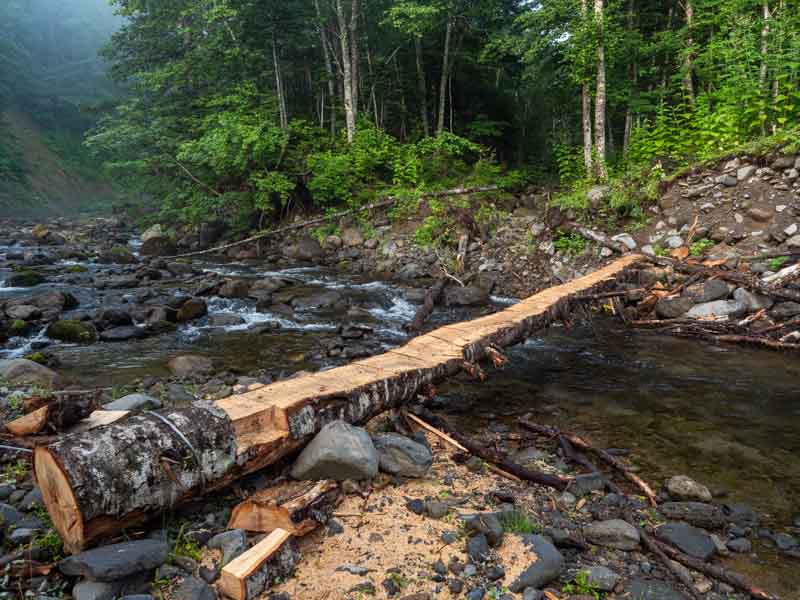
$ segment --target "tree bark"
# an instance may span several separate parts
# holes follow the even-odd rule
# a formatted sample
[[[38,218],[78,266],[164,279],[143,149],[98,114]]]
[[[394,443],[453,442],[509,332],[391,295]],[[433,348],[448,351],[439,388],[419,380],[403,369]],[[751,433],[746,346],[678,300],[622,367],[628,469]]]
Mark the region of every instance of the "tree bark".
[[[282,130],[286,131],[288,128],[288,118],[287,109],[279,61],[278,60],[277,46],[274,33],[273,32],[272,41],[272,49],[273,59],[276,81],[276,87],[279,107],[280,123]]]
[[[595,107],[595,151],[597,163],[596,168],[596,175],[601,179],[607,179],[606,160],[606,73],[604,37],[604,0],[594,0],[594,11],[600,33],[597,50],[597,65]]]
[[[430,127],[428,117],[427,92],[427,87],[423,61],[422,46],[422,41],[420,36],[415,36],[415,53],[417,76],[418,93],[419,97],[420,116],[425,137],[430,136]]]
[[[447,85],[449,77],[450,65],[450,49],[453,25],[453,18],[448,16],[446,28],[442,66],[442,70],[440,82],[437,130],[437,136],[441,135],[444,131],[445,125],[447,90]]]
[[[358,23],[360,15],[360,7],[359,0],[352,0],[349,26],[351,55],[351,80],[353,88],[352,92],[353,112],[356,119],[359,113],[360,99],[360,54],[358,34]]]
[[[592,127],[591,102],[589,87],[588,83],[584,82],[581,89],[582,107],[583,154],[584,156],[584,164],[587,177],[591,177],[593,173],[592,163],[593,145]],[[581,0],[581,14],[585,20],[588,16],[588,9],[587,0]]]
[[[685,0],[685,15],[687,30],[687,43],[686,56],[684,60],[683,71],[683,83],[685,92],[691,106],[695,107],[695,96],[693,78],[694,40],[694,34],[693,30],[694,24],[694,6],[692,0]]]
[[[319,4],[319,0],[314,0],[316,13],[318,21],[318,31],[322,47],[325,70],[327,77],[327,83],[328,95],[331,104],[330,109],[330,126],[331,136],[336,136],[336,112],[334,99],[336,98],[335,79],[326,32],[322,24],[322,15]]]
[[[346,122],[347,140],[351,144],[355,136],[356,122],[356,112],[357,108],[353,94],[354,89],[352,63],[352,53],[350,41],[350,36],[351,28],[346,16],[343,4],[343,0],[336,0],[337,19],[339,28],[342,62],[344,104]]]

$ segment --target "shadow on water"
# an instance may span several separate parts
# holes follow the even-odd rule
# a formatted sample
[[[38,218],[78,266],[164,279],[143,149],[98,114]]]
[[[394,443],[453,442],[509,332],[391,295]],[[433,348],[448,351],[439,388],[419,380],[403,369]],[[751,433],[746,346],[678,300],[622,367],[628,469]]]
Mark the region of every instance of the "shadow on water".
[[[534,420],[583,433],[600,446],[632,449],[632,458],[648,481],[659,483],[671,475],[685,473],[725,495],[725,501],[746,502],[763,514],[765,526],[781,530],[800,514],[800,392],[800,361],[787,355],[734,346],[720,347],[700,342],[621,330],[617,323],[599,322],[569,330],[557,328],[510,351],[510,362],[501,375],[492,376],[481,386],[462,378],[443,386],[441,392],[453,400],[451,404],[461,427],[475,432],[495,418],[511,422],[529,412]],[[793,599],[800,589],[800,568],[789,559],[776,560],[772,548],[756,543],[757,559],[733,558],[730,564],[767,588]]]

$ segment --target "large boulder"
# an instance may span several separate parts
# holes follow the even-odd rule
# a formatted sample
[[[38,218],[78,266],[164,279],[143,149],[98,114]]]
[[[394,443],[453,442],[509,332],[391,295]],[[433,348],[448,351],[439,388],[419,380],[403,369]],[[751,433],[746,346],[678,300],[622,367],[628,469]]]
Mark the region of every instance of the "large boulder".
[[[175,376],[181,378],[188,378],[197,375],[203,376],[213,373],[213,364],[211,360],[205,356],[195,355],[182,355],[171,359],[168,363],[168,367]]]
[[[445,293],[445,304],[448,306],[472,306],[485,304],[489,299],[489,292],[485,289],[475,286],[451,286],[446,288]]]
[[[373,436],[373,443],[378,453],[380,469],[386,473],[408,477],[423,477],[432,465],[432,453],[428,447],[399,434],[393,433],[386,433]]]
[[[623,520],[619,519],[613,519],[611,520],[593,522],[586,526],[583,531],[585,538],[590,542],[594,544],[624,550],[633,550],[638,547],[640,540],[639,532],[635,527]]]
[[[37,272],[29,269],[24,269],[12,274],[6,281],[6,285],[9,287],[33,287],[44,283],[46,280],[44,276]]]
[[[373,478],[377,475],[379,463],[378,454],[370,436],[364,429],[353,426],[343,421],[334,421],[325,426],[305,448],[292,467],[291,474],[295,479],[306,480],[316,480],[327,479],[342,480],[353,479],[357,480]]]
[[[290,247],[287,252],[290,258],[295,258],[308,261],[315,261],[324,257],[324,251],[319,242],[314,238],[310,236],[306,236],[299,241],[296,245]]]
[[[61,320],[53,323],[47,328],[46,333],[49,338],[69,343],[90,344],[96,342],[98,338],[98,334],[93,324],[75,320]]]
[[[156,238],[163,237],[167,234],[160,224],[154,224],[146,230],[141,234],[141,241],[146,242],[150,240]]]
[[[291,305],[296,310],[330,309],[343,306],[345,303],[345,299],[341,292],[334,290],[329,290],[303,297],[299,297],[292,300]]]
[[[59,375],[50,369],[36,362],[25,359],[15,359],[11,360],[0,360],[0,379],[8,382],[12,384],[24,384],[39,385],[45,387],[53,387],[59,380]]]
[[[151,227],[141,235],[142,245],[139,251],[142,256],[168,256],[176,254],[176,246],[174,242],[160,225],[156,224]]]
[[[564,569],[565,561],[563,556],[548,539],[540,535],[529,535],[522,536],[523,543],[529,550],[532,562],[509,586],[510,592],[520,593],[526,588],[540,588],[558,578]]]
[[[154,569],[165,562],[169,553],[169,545],[165,541],[158,539],[141,539],[143,540],[130,541],[97,548],[63,559],[59,564],[59,569],[63,574],[75,577],[82,576],[90,580],[110,582],[115,581],[133,574]]]
[[[190,298],[183,303],[177,313],[177,321],[184,322],[204,317],[208,312],[207,302],[201,298]]]
[[[250,284],[244,280],[229,279],[224,282],[219,291],[219,296],[227,298],[245,298],[249,295],[250,289]]]

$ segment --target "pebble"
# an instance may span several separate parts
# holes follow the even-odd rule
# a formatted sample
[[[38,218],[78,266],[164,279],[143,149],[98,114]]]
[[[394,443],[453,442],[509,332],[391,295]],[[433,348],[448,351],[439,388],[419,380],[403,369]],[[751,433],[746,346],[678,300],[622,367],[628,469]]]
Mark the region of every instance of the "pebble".
[[[463,581],[459,579],[452,578],[448,580],[448,587],[449,591],[453,594],[459,594],[463,591],[464,585]]]
[[[227,564],[240,555],[247,549],[247,541],[245,532],[241,529],[236,529],[223,532],[211,538],[207,544],[209,548],[221,550],[223,554],[223,564]]]
[[[483,534],[479,534],[470,538],[467,543],[467,552],[470,558],[473,563],[482,563],[490,556],[490,548],[486,536]]]
[[[731,552],[738,553],[746,553],[751,552],[752,548],[752,544],[750,540],[746,538],[737,538],[727,542],[727,547]]]
[[[485,595],[485,591],[483,587],[479,587],[473,589],[468,592],[466,596],[467,600],[482,600]]]
[[[605,546],[625,550],[632,550],[638,547],[640,539],[637,529],[625,521],[620,519],[614,519],[605,521],[593,522],[584,528],[584,535],[588,541],[600,546]]]

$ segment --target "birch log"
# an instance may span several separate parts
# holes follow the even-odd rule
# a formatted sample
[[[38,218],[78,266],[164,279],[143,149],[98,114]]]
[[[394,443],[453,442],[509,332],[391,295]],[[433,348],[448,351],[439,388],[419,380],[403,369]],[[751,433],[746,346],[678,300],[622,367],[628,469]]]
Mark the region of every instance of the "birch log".
[[[361,424],[385,411],[410,402],[424,387],[460,373],[465,361],[474,363],[485,358],[490,348],[502,348],[519,342],[568,314],[579,297],[608,290],[642,259],[630,254],[585,277],[543,291],[504,310],[469,322],[445,326],[382,354],[335,369],[282,381],[211,403],[199,403],[190,408],[140,414],[81,433],[71,435],[51,445],[35,449],[34,468],[49,513],[69,552],[78,552],[94,540],[119,531],[278,461],[306,444],[324,425],[337,419]]]

